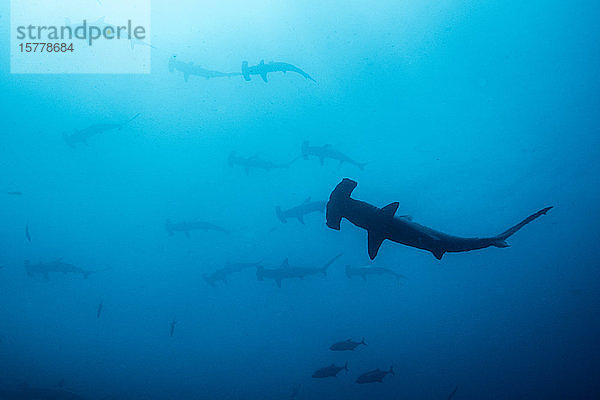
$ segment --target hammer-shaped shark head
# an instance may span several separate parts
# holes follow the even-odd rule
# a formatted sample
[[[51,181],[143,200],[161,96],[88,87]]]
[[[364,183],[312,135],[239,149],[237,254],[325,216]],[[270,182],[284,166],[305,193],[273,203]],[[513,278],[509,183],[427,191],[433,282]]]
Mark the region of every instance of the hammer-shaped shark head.
[[[357,182],[347,178],[344,178],[336,187],[331,194],[326,209],[326,221],[328,227],[333,229],[340,230],[340,226],[342,217],[343,203],[350,198],[353,191],[357,185]]]

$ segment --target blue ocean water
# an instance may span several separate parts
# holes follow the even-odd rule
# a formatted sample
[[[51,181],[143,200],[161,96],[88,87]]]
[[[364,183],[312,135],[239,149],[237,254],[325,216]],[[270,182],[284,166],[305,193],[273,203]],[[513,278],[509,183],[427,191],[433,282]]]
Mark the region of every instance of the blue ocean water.
[[[10,4],[0,4],[1,89],[0,183],[0,397],[12,399],[600,399],[600,271],[597,259],[600,191],[599,10],[598,2],[521,1],[295,1],[152,1],[152,73],[147,75],[10,75]],[[327,227],[320,212],[281,223],[274,208],[291,209],[308,199],[324,202],[343,177],[359,182],[352,196],[380,207],[399,201],[398,213],[437,230],[463,236],[496,235],[542,207],[555,207],[507,240],[512,246],[447,254],[439,261],[428,252],[385,240],[374,262],[368,258],[366,231],[344,220],[340,232]],[[293,63],[317,82],[292,72],[270,72],[266,83],[257,75],[206,78],[168,68],[173,56],[209,70],[240,73],[243,60],[258,66],[261,60]],[[290,267],[316,268],[342,253],[327,271],[299,279],[257,280],[257,267],[246,268],[210,285],[205,277],[231,263],[258,263],[271,271],[288,259]],[[365,167],[301,155],[302,143],[318,146],[331,145]],[[133,121],[71,147],[62,135],[101,123],[121,124],[139,114]],[[74,265],[93,274],[86,278],[77,273],[26,274],[25,261],[34,266]],[[388,268],[404,278],[389,275],[347,278],[344,269],[373,265]],[[169,222],[211,223],[223,229],[168,233]],[[394,369],[381,383],[356,384],[362,372]],[[283,166],[266,170],[230,164],[234,156]],[[320,367],[349,364],[336,378],[311,378]],[[333,352],[330,345],[348,339],[366,342],[353,351]]]

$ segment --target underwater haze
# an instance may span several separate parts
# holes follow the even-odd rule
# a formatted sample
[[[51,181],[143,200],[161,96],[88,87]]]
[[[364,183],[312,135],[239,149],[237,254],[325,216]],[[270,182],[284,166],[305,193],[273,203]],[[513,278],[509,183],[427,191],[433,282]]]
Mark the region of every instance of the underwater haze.
[[[600,267],[597,254],[600,223],[600,46],[599,3],[594,1],[438,1],[233,1],[152,0],[151,74],[10,74],[10,3],[0,4],[1,91],[0,182],[0,399],[297,399],[600,399]],[[461,248],[440,232],[463,237],[491,238],[482,249]],[[345,177],[358,183],[350,198],[331,195]],[[508,238],[505,231],[538,210],[547,211]],[[385,239],[373,260],[368,254],[377,238]],[[100,59],[98,63],[118,63],[120,59]],[[442,247],[426,249],[427,240]]]

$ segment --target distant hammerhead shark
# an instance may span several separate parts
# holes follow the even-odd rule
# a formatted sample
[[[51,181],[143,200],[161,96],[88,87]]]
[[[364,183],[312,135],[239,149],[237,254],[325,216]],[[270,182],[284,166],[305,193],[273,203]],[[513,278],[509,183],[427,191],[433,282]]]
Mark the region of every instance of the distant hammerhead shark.
[[[221,269],[217,270],[210,274],[204,274],[203,277],[206,282],[211,286],[215,286],[215,282],[220,281],[227,284],[227,277],[231,274],[241,272],[247,269],[253,268],[257,268],[261,265],[261,261],[253,263],[228,263]]]
[[[26,260],[24,262],[25,269],[28,276],[32,277],[36,274],[41,274],[47,280],[49,273],[61,273],[66,274],[70,273],[77,274],[82,274],[85,279],[90,275],[98,271],[88,271],[78,267],[72,264],[64,262],[60,259],[50,262],[33,264]]]
[[[326,212],[326,222],[328,227],[339,231],[342,218],[346,218],[351,223],[368,231],[368,254],[371,259],[375,258],[382,243],[386,239],[409,246],[430,251],[439,261],[446,252],[462,252],[486,248],[492,246],[501,248],[510,247],[506,240],[524,226],[542,215],[546,214],[552,207],[547,207],[531,215],[519,223],[498,235],[484,238],[466,238],[450,235],[413,222],[407,218],[394,218],[395,214],[399,205],[398,201],[381,208],[381,209],[365,202],[353,199],[350,196],[357,185],[355,181],[345,178],[336,187],[331,193]]]
[[[258,267],[256,273],[257,279],[261,281],[266,278],[274,280],[279,288],[281,287],[282,280],[287,279],[298,278],[302,279],[307,276],[315,275],[319,273],[326,275],[328,267],[335,262],[343,254],[338,254],[327,262],[321,267],[316,268],[312,267],[293,267],[289,266],[288,259],[285,259],[280,267],[276,269],[266,269],[261,266]]]
[[[358,162],[352,159],[346,155],[339,151],[334,149],[330,144],[328,144],[321,146],[311,146],[308,141],[304,141],[301,149],[302,155],[305,160],[309,158],[309,156],[314,156],[318,158],[321,165],[324,165],[324,159],[331,159],[339,161],[340,165],[346,163],[354,165],[358,167],[363,171],[366,164]]]
[[[288,163],[275,163],[261,159],[256,156],[249,157],[245,157],[237,156],[235,152],[231,152],[228,159],[228,163],[230,167],[236,165],[240,166],[244,168],[247,175],[251,169],[262,169],[268,171],[274,169],[278,169],[289,168],[292,163],[296,161],[295,159]]]
[[[306,78],[314,82],[316,82],[312,77],[301,69],[291,64],[283,62],[270,62],[266,64],[263,59],[259,64],[254,66],[249,66],[248,61],[243,61],[242,66],[242,75],[246,81],[251,81],[251,75],[260,75],[264,82],[268,82],[267,75],[268,73],[277,72],[283,72],[285,73],[289,71],[297,73]]]
[[[304,215],[309,214],[315,212],[324,212],[326,205],[326,201],[311,201],[311,197],[308,197],[301,205],[291,208],[287,210],[282,210],[280,206],[276,206],[276,214],[279,219],[282,223],[287,223],[287,218],[296,218],[300,223],[304,224]]]
[[[211,78],[224,77],[240,76],[242,74],[234,72],[229,73],[211,70],[206,69],[196,65],[192,62],[182,62],[177,60],[175,55],[169,59],[169,71],[172,72],[176,70],[183,72],[185,82],[188,82],[189,78],[191,75],[203,77],[207,79]]]
[[[388,268],[380,266],[350,267],[352,266],[347,265],[345,271],[348,278],[352,278],[352,276],[360,276],[364,281],[367,275],[390,275],[395,277],[398,283],[400,282],[400,279],[405,279],[405,277]]]
[[[165,224],[166,229],[169,235],[173,236],[175,232],[182,232],[189,240],[191,231],[196,230],[221,232],[226,234],[230,234],[230,231],[217,225],[213,224],[209,222],[201,221],[183,221],[174,223],[169,220],[167,220]]]
[[[120,129],[134,120],[141,114],[139,113],[127,121],[123,123],[118,124],[112,123],[105,123],[95,124],[81,130],[76,131],[70,135],[65,132],[62,134],[65,141],[70,147],[74,148],[78,143],[82,143],[87,146],[88,144],[88,140],[92,137],[105,132],[117,129]]]

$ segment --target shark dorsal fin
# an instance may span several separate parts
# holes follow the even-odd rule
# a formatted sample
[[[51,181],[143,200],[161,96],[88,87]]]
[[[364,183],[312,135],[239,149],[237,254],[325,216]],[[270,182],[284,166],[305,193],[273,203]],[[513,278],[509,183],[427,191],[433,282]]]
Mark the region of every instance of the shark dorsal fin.
[[[393,218],[399,206],[399,202],[394,202],[384,207],[380,210],[381,215],[382,215],[387,218]]]
[[[289,262],[287,257],[282,263],[281,266],[281,268],[289,268]]]

